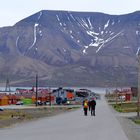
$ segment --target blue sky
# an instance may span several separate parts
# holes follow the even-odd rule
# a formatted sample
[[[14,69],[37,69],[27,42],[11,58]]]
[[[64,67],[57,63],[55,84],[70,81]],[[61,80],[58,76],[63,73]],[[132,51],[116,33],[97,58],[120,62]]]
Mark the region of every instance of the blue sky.
[[[0,0],[0,27],[7,26],[11,26],[22,19],[31,15],[41,10],[59,10],[78,11],[82,11],[97,12],[101,12],[116,15],[129,13],[140,10],[140,0]]]

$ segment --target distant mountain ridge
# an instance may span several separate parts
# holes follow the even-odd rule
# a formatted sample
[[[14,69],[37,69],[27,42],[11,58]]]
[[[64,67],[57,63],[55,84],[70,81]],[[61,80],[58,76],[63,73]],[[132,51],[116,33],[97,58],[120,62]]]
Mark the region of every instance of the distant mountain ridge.
[[[14,85],[33,85],[35,74],[38,73],[40,82],[40,85],[65,86],[116,86],[137,85],[137,61],[136,54],[140,45],[140,11],[124,15],[110,15],[101,13],[83,12],[54,11],[43,10],[18,22],[13,27],[8,27],[0,28],[0,72],[1,82],[4,82],[7,76],[12,81]]]

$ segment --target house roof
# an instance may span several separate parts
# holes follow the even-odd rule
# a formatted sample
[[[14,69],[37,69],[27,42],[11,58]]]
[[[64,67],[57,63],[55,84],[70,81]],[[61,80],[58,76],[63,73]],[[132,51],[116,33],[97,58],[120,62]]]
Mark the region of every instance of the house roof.
[[[8,99],[7,95],[5,94],[0,94],[0,99],[7,98]]]

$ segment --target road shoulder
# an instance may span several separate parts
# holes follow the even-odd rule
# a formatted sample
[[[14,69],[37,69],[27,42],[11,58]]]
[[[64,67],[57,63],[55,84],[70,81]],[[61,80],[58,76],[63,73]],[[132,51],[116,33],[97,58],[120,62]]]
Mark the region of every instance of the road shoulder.
[[[130,118],[134,117],[135,115],[135,113],[120,113],[116,111],[109,105],[109,107],[113,113],[114,113],[122,128],[129,140],[140,140],[140,125],[135,124]]]

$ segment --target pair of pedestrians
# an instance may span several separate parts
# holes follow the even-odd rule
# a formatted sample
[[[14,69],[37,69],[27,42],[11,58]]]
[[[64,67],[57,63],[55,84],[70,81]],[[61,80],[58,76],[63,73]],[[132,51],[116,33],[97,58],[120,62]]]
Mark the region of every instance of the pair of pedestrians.
[[[88,108],[91,113],[91,116],[95,116],[95,112],[96,102],[94,98],[92,98],[92,99],[88,101],[86,98],[83,103],[84,115],[87,116],[88,112]]]

